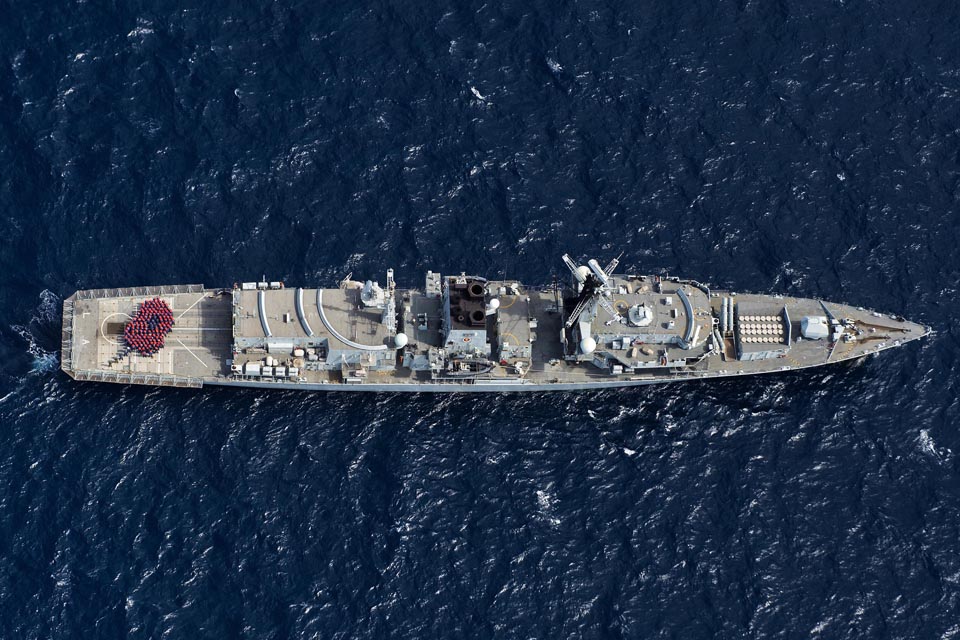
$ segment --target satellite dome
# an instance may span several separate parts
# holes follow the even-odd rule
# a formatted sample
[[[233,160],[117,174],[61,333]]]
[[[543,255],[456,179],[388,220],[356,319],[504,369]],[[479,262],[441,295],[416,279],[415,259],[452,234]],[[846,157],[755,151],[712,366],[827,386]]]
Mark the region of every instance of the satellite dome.
[[[596,348],[597,344],[595,340],[591,337],[587,336],[580,341],[580,349],[581,353],[585,354],[589,354],[593,352]]]
[[[396,334],[394,338],[394,343],[396,348],[398,349],[402,348],[408,344],[408,336],[404,333],[401,332]]]
[[[586,278],[591,272],[589,268],[589,267],[582,265],[577,267],[577,272],[584,278]]]
[[[496,298],[492,298],[487,304],[487,308],[491,311],[497,310],[500,306],[500,301]]]

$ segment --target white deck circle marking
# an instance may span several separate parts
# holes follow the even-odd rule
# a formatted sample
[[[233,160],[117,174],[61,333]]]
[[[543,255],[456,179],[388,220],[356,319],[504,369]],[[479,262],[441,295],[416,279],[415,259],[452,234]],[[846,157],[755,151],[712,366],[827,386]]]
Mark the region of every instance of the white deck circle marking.
[[[114,312],[105,316],[100,326],[100,332],[104,339],[111,343],[120,347],[120,343],[118,341],[112,340],[108,337],[104,330],[104,326],[107,320],[112,317],[117,315],[121,315],[126,317],[129,319],[134,319],[130,315],[123,312]]]

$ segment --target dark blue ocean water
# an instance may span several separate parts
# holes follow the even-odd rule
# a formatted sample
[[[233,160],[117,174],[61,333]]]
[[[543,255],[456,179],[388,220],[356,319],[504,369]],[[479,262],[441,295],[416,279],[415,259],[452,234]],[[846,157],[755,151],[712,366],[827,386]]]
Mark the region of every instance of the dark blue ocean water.
[[[0,638],[960,638],[960,330],[960,4],[939,1],[595,2],[148,3],[89,1],[55,3],[0,2],[0,596]],[[329,286],[348,272],[371,278],[392,265],[400,283],[419,284],[425,269],[506,274],[534,283],[550,281],[562,252],[607,259],[623,250],[628,269],[684,275],[735,289],[822,297],[905,314],[938,332],[922,342],[854,364],[800,374],[617,392],[493,397],[306,394],[225,390],[179,391],[72,383],[58,371],[59,304],[77,288],[184,282],[224,285],[265,275],[292,283]]]

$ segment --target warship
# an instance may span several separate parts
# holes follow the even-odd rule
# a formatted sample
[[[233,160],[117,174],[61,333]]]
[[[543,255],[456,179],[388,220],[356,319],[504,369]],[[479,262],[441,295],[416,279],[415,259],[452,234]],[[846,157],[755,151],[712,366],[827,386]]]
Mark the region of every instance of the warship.
[[[195,388],[208,385],[324,391],[427,392],[493,392],[603,389],[782,372],[844,362],[898,347],[929,334],[929,328],[898,316],[822,300],[717,290],[697,281],[668,276],[619,274],[619,258],[602,267],[594,258],[581,264],[563,255],[569,276],[535,288],[516,281],[427,271],[422,288],[399,289],[389,268],[383,281],[344,278],[336,288],[302,288],[264,279],[221,288],[187,285],[81,290],[63,302],[61,369],[75,380]]]

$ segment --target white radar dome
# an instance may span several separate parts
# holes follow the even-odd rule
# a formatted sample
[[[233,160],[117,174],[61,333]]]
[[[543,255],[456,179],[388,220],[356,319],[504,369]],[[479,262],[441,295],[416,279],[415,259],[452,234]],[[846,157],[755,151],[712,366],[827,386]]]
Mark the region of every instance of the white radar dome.
[[[591,337],[587,336],[580,341],[580,349],[581,353],[585,354],[589,354],[593,352],[596,348],[597,344],[595,340]]]
[[[398,349],[402,348],[408,344],[408,336],[404,333],[401,332],[396,334],[394,338],[394,343],[396,348]]]
[[[500,301],[496,298],[492,298],[487,304],[487,308],[492,311],[497,310],[500,306]]]
[[[577,272],[584,278],[586,278],[591,272],[589,268],[589,267],[582,265],[577,267]]]

